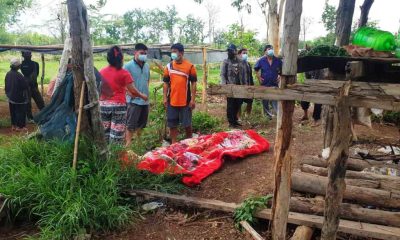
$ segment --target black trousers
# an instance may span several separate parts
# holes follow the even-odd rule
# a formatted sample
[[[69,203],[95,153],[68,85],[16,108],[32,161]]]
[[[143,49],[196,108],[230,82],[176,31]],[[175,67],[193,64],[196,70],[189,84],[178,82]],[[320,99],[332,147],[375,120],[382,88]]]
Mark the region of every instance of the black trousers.
[[[322,105],[320,104],[314,104],[314,109],[313,114],[312,116],[315,121],[317,121],[321,119]],[[308,110],[310,106],[310,104],[309,102],[301,101],[301,106],[303,110]]]
[[[11,122],[12,126],[15,126],[19,128],[24,128],[26,125],[26,105],[24,104],[17,104],[9,103],[9,107],[11,119]]]
[[[241,106],[243,100],[242,99],[232,98],[227,98],[227,118],[229,123],[231,124],[235,124],[238,122],[238,118],[237,116]]]
[[[32,103],[31,98],[33,98],[39,110],[41,110],[44,108],[45,104],[40,92],[39,91],[38,86],[30,86],[28,92],[28,102],[26,106],[27,110],[26,111],[28,120],[29,119],[33,119],[32,108]]]

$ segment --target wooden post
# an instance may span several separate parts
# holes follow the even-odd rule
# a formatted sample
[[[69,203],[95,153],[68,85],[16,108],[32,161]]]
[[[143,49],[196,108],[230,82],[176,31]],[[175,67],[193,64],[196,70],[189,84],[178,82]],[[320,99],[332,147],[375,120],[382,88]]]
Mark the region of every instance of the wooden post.
[[[71,54],[72,42],[71,38],[67,38],[64,43],[64,46],[62,54],[59,65],[59,68],[57,76],[56,81],[53,92],[54,93],[61,83],[62,81],[65,77],[67,69],[68,59],[69,59]]]
[[[44,85],[45,69],[45,58],[44,54],[41,54],[42,66],[41,84],[41,93],[43,99],[44,93]]]
[[[286,231],[289,209],[291,177],[292,159],[290,155],[290,145],[292,136],[292,120],[294,108],[294,101],[281,101],[279,104],[277,126],[277,130],[274,150],[275,168],[275,180],[274,197],[272,209],[272,216],[273,220],[272,231],[272,238],[275,240],[286,240]],[[302,8],[302,0],[287,0],[285,9],[283,41],[285,45],[283,49],[284,60],[280,88],[285,88],[287,84],[295,83],[297,71],[298,44],[299,40],[300,23]]]
[[[72,47],[72,58],[74,81],[74,91],[75,99],[79,99],[81,86],[85,80],[88,91],[88,98],[90,106],[89,110],[91,123],[89,124],[87,117],[82,116],[82,133],[91,134],[99,150],[103,150],[104,154],[107,150],[107,146],[104,135],[104,128],[103,128],[100,116],[99,98],[94,73],[93,54],[89,31],[87,10],[82,0],[68,0],[67,2],[70,26],[70,32]],[[79,103],[75,100],[75,109],[79,109]]]
[[[205,47],[202,48],[203,60],[203,76],[202,83],[203,87],[202,92],[202,100],[203,110],[206,111],[207,111],[207,103],[206,105],[207,97],[207,85],[208,73],[207,56],[207,48]]]
[[[324,221],[322,231],[322,239],[327,240],[336,240],[336,233],[338,229],[339,221],[340,205],[342,202],[344,191],[346,187],[345,182],[345,177],[347,161],[349,153],[349,144],[351,136],[351,123],[350,108],[349,108],[346,96],[348,96],[351,85],[351,80],[342,87],[337,106],[334,107],[333,124],[333,132],[332,141],[330,147],[330,155],[328,160],[329,164],[328,169],[328,184],[326,190],[325,200]]]
[[[74,147],[73,158],[73,162],[72,167],[75,172],[76,169],[77,162],[79,143],[79,138],[81,126],[82,117],[83,109],[84,98],[85,88],[85,83],[83,83],[81,88],[79,102],[78,117],[76,131],[75,136]]]

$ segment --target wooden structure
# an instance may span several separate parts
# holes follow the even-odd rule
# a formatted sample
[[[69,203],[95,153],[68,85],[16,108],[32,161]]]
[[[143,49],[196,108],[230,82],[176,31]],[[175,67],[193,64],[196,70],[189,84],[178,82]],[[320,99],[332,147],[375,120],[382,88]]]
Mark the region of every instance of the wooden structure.
[[[345,178],[348,165],[350,139],[352,135],[350,107],[361,107],[400,111],[400,84],[381,83],[388,79],[392,82],[399,83],[400,70],[398,64],[400,59],[387,59],[336,57],[308,57],[297,59],[297,53],[301,6],[302,1],[290,0],[286,2],[283,41],[283,52],[284,62],[280,88],[272,88],[249,86],[225,85],[211,86],[207,92],[211,95],[223,95],[233,98],[250,98],[276,100],[280,101],[277,120],[277,131],[274,149],[275,169],[275,180],[274,199],[271,214],[273,239],[286,239],[286,224],[292,221],[290,211],[300,211],[322,216],[320,225],[312,225],[298,222],[294,224],[322,228],[321,239],[327,240],[336,239],[336,233],[342,229],[343,224],[352,225],[348,220],[340,220],[340,217],[358,221],[369,222],[374,221],[380,228],[389,225],[395,226],[395,231],[400,231],[399,225],[399,213],[380,210],[374,210],[366,209],[354,204],[342,204],[342,199],[352,199],[364,204],[400,209],[398,192],[394,190],[372,189],[378,187],[383,179],[377,178],[377,181],[353,181]],[[312,102],[330,106],[330,115],[324,138],[324,145],[330,148],[330,156],[324,163],[325,169],[320,171],[326,177],[292,174],[290,147],[294,100]],[[339,80],[310,80],[302,84],[295,83],[295,76],[297,72],[302,72],[330,67],[334,71],[341,73]],[[298,191],[302,190],[325,196],[324,201],[318,199],[311,202],[305,199],[291,198],[291,188]],[[400,239],[400,235],[394,236],[379,236],[374,232],[363,236],[387,239]],[[367,71],[380,73],[375,82],[370,78],[375,76]],[[362,235],[358,231],[351,234]],[[356,182],[359,186],[351,186]],[[303,184],[308,181],[308,185]]]
[[[160,199],[169,204],[180,207],[185,206],[193,208],[198,208],[224,212],[228,213],[232,213],[240,206],[239,204],[223,202],[223,201],[207,199],[162,193],[152,191],[138,190],[128,191],[127,194],[144,200],[149,200]],[[391,240],[400,240],[400,228],[367,223],[357,221],[341,220],[338,227],[338,232],[345,233],[368,238]],[[299,213],[292,210],[293,201],[290,199],[290,211],[288,215],[287,222],[293,224],[305,226],[312,228],[322,228],[323,222],[324,221],[323,217],[312,214]],[[265,209],[255,213],[255,217],[268,220],[272,220],[272,213],[271,209]]]

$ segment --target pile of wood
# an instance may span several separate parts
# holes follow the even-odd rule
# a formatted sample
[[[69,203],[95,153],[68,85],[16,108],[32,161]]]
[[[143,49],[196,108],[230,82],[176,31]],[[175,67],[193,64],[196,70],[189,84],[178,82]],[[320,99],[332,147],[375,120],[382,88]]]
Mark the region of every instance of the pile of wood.
[[[366,160],[350,158],[348,160],[345,182],[346,186],[340,210],[340,218],[354,221],[384,225],[389,226],[400,227],[400,177],[375,174],[375,173],[362,172],[363,169],[373,167],[387,167],[400,169],[399,165],[393,164],[388,164],[382,161]],[[323,217],[324,211],[324,199],[320,196],[325,196],[328,179],[327,161],[321,158],[313,157],[307,157],[302,161],[301,170],[292,174],[292,190],[310,196],[316,196],[315,198],[299,197],[292,197],[290,203],[290,211],[318,215]]]

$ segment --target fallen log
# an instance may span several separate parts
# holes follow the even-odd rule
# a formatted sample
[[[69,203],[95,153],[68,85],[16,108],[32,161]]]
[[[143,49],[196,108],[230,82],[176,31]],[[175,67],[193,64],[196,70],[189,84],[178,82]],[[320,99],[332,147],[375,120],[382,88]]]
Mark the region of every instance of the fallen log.
[[[358,221],[390,226],[400,227],[400,212],[395,212],[364,208],[359,205],[354,204],[342,203],[340,206],[340,218],[343,219]],[[290,211],[316,215],[323,216],[324,212],[324,201],[319,199],[311,198],[296,197],[292,197],[290,201]]]
[[[400,209],[400,194],[391,191],[375,189],[347,185],[344,194],[344,199],[350,200],[354,200],[361,204],[386,208],[395,208]],[[303,173],[292,173],[292,189],[296,191],[321,195],[326,195],[326,187],[329,180],[325,177],[319,176],[311,174]]]
[[[240,224],[253,238],[255,240],[264,240],[264,238],[260,237],[262,236],[258,234],[251,226],[247,221],[241,221]]]
[[[126,192],[126,194],[136,197],[141,197],[146,200],[161,199],[168,202],[173,205],[182,207],[185,206],[226,212],[233,213],[240,204],[230,203],[223,202],[223,201],[199,198],[177,195],[161,193],[153,191],[137,190],[131,190]],[[400,228],[352,221],[346,220],[340,220],[338,232],[341,232],[363,237],[380,239],[391,240],[400,240]],[[288,223],[299,225],[302,225],[314,228],[322,228],[323,217],[319,216],[293,212],[289,212]],[[268,220],[271,220],[271,209],[265,209],[255,213],[255,217]]]
[[[347,168],[348,170],[361,171],[367,168],[374,167],[386,167],[390,168],[399,169],[400,171],[400,166],[395,164],[387,164],[389,163],[379,161],[362,159],[348,158],[347,163]],[[305,158],[300,162],[303,164],[308,164],[314,166],[321,167],[325,167],[325,169],[328,165],[328,161],[318,157],[311,156]]]
[[[311,240],[312,234],[313,236],[314,229],[306,226],[298,226],[295,231],[293,235],[290,239],[291,240]]]
[[[346,180],[348,180],[352,179],[357,181],[359,179],[371,180],[375,182],[378,182],[379,186],[378,188],[380,189],[392,191],[399,191],[400,193],[400,177],[384,175],[381,175],[373,173],[364,172],[350,171],[346,171]],[[306,164],[301,165],[301,172],[316,174],[320,176],[327,176],[328,172],[327,168],[318,167]],[[354,185],[352,184],[348,183],[350,184],[348,185]]]

